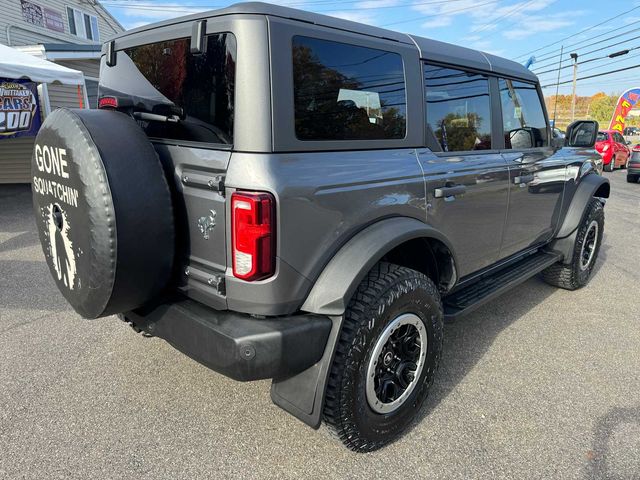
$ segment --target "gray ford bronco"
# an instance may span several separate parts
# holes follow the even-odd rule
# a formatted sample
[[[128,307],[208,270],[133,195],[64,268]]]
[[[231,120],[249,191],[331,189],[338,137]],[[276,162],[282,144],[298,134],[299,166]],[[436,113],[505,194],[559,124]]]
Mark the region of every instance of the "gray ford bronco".
[[[118,314],[138,331],[161,338],[207,367],[239,381],[272,379],[271,398],[278,405],[315,429],[324,421],[349,449],[368,452],[389,443],[411,424],[430,390],[441,356],[444,320],[458,318],[538,273],[550,284],[572,290],[588,283],[601,245],[609,183],[597,173],[594,147],[598,123],[581,120],[568,127],[566,139],[553,139],[537,77],[518,63],[470,49],[343,20],[263,3],[243,3],[219,10],[136,28],[106,43],[102,50],[98,110],[54,110],[38,133],[33,158],[33,199],[41,242],[54,281],[73,308],[86,319]]]

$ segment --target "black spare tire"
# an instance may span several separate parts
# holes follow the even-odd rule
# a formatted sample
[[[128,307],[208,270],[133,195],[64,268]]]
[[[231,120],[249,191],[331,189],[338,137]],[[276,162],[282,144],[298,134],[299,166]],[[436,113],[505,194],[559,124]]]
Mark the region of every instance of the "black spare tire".
[[[58,109],[49,115],[37,134],[32,161],[32,188],[37,227],[48,266],[59,289],[74,309],[84,318],[96,318],[135,309],[154,299],[170,281],[174,256],[174,229],[173,212],[169,188],[158,156],[146,136],[131,117],[114,111]]]

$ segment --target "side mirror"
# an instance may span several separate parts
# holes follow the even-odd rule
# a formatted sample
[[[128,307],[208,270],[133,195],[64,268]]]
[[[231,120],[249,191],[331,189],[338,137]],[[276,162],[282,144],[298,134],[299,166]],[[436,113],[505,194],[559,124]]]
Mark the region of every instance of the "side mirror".
[[[598,132],[599,126],[598,122],[589,120],[580,120],[571,124],[567,127],[565,139],[565,145],[570,147],[589,148],[593,147],[595,144]]]
[[[630,141],[626,141],[626,145],[630,145],[633,143]]]

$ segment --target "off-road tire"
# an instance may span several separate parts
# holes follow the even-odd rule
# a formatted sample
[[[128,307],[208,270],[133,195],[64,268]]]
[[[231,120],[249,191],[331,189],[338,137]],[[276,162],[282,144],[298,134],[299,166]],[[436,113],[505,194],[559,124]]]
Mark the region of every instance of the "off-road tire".
[[[369,452],[380,448],[396,439],[412,422],[420,410],[433,382],[442,351],[443,329],[443,316],[442,303],[437,288],[431,280],[420,272],[393,264],[382,262],[375,266],[359,286],[347,308],[328,383],[323,418],[330,431],[350,449],[359,452]],[[428,345],[424,366],[412,392],[397,410],[384,414],[377,413],[369,406],[365,390],[367,370],[374,346],[386,326],[403,313],[415,313],[426,327]]]
[[[597,199],[593,198],[590,202],[585,212],[577,234],[571,263],[567,264],[559,262],[549,267],[542,272],[542,277],[546,283],[558,287],[569,290],[575,290],[581,288],[587,284],[590,279],[593,269],[597,259],[602,240],[604,228],[604,211],[602,203]],[[598,225],[597,239],[594,252],[589,264],[585,270],[581,269],[581,256],[582,248],[589,226],[595,220]]]
[[[637,183],[639,176],[640,175],[632,174],[627,174],[627,182],[630,183]]]

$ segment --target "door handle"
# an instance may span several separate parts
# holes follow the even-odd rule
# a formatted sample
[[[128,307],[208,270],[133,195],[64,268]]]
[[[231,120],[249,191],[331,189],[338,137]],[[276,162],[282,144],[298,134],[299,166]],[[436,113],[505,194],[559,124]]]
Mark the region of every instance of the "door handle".
[[[457,185],[451,186],[446,187],[436,188],[434,192],[434,197],[439,198],[450,197],[463,194],[466,192],[466,187],[463,185]]]
[[[530,174],[526,175],[518,176],[514,177],[514,184],[526,184],[532,182],[535,178],[533,174]]]

